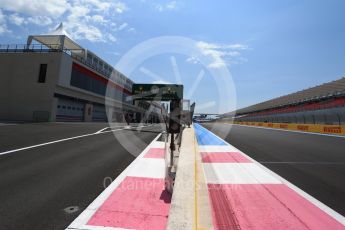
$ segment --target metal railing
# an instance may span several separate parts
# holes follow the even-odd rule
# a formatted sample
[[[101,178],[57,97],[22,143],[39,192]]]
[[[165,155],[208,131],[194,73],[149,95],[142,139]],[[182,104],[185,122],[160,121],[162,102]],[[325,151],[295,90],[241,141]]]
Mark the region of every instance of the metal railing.
[[[76,55],[71,55],[71,57],[77,60],[81,63],[87,66],[101,74],[107,77],[108,78],[110,78],[111,74],[112,71],[107,71],[102,68],[101,68],[97,65],[90,62],[86,59],[80,56]]]
[[[31,52],[45,53],[48,52],[64,52],[70,55],[71,55],[72,52],[83,51],[82,49],[74,49],[76,50],[70,49],[64,49],[58,44],[50,44],[46,45],[40,44],[29,44],[31,45],[23,44],[0,44],[0,52],[16,53]]]
[[[80,55],[77,54],[79,53],[83,54],[82,53],[86,51],[83,49],[70,49],[62,48],[61,45],[57,44],[49,44],[45,45],[41,44],[29,44],[31,45],[23,44],[0,44],[0,53],[25,53],[29,52],[34,53],[42,53],[61,52],[65,53],[70,56],[74,59],[83,64],[94,70],[109,79],[111,75],[114,70],[113,68],[107,70],[94,63],[91,62],[85,58]],[[126,83],[121,83],[116,81],[117,84],[122,85],[127,89],[130,90],[129,86],[126,87]]]
[[[82,56],[75,54],[79,52],[82,53],[85,51],[82,49],[70,49],[62,48],[61,45],[57,44],[49,44],[45,45],[41,44],[29,44],[31,45],[23,44],[0,44],[0,53],[24,53],[28,52],[35,53],[41,53],[62,52],[68,54],[68,55],[77,60],[83,64],[91,68],[101,74],[109,78],[111,74],[111,71],[107,71],[95,64],[88,61],[84,58]]]

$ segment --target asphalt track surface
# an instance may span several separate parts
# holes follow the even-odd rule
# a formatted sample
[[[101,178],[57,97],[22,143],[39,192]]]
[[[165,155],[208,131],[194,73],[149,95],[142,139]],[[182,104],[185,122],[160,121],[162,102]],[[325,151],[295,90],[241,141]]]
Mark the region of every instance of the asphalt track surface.
[[[64,229],[101,193],[104,189],[104,184],[108,185],[114,179],[134,160],[135,156],[129,153],[114,136],[112,131],[73,139],[1,155],[1,153],[11,150],[76,136],[94,133],[108,126],[108,123],[42,123],[36,124],[0,125],[0,229]],[[141,132],[134,130],[116,130],[127,137],[127,141],[138,147],[135,154],[139,154],[162,130],[159,126],[144,127]],[[67,212],[63,209],[72,206],[76,206],[71,212]],[[137,141],[133,136],[138,137]]]
[[[344,216],[345,216],[345,138],[317,135],[276,130],[234,125],[228,133],[230,125],[226,124],[212,123],[203,123],[202,125],[211,131],[220,136],[232,145],[292,183]]]

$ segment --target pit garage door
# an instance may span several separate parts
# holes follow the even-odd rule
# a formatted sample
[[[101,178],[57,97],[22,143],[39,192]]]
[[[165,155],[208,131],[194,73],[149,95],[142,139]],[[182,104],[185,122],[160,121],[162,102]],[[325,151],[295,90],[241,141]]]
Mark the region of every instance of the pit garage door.
[[[62,98],[58,98],[57,108],[56,117],[56,121],[83,121],[84,119],[84,103],[72,100]]]
[[[95,121],[107,121],[106,110],[105,112],[105,107],[104,105],[100,105],[94,104],[93,107],[92,120]]]

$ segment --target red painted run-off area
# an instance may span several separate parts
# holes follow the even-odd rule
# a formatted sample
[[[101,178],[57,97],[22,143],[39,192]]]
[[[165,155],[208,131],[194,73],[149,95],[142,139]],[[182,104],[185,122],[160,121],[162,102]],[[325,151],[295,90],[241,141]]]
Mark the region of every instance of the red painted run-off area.
[[[150,229],[157,230],[166,228],[172,195],[165,190],[164,178],[154,178],[140,177],[141,175],[136,176],[127,176],[98,209],[88,222],[87,225],[129,229]],[[160,161],[164,159],[164,148],[150,148],[143,157],[151,159],[153,161]]]
[[[165,153],[165,149],[161,148],[150,148],[148,152],[144,155],[144,158],[160,158],[164,159]]]
[[[242,154],[238,152],[201,152],[202,162],[205,163],[250,163],[251,161]]]
[[[137,229],[150,229],[154,230],[166,228],[171,199],[171,195],[164,189],[164,179],[133,177],[126,177],[116,190],[112,193],[99,209],[95,213],[88,222],[87,225],[112,227],[116,228]]]
[[[273,230],[282,229],[305,230],[309,229],[318,230],[344,230],[345,227],[323,211],[288,187],[283,184],[235,184],[231,185],[227,184],[208,184],[213,213],[213,221],[216,229],[222,230],[241,229]]]

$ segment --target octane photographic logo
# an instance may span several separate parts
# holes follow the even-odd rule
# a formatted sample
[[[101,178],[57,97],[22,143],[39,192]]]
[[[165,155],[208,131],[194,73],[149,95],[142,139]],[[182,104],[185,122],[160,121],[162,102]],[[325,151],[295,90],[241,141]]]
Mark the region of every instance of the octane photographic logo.
[[[184,99],[191,99],[198,89],[198,87],[205,74],[210,75],[212,80],[208,85],[208,89],[217,91],[218,98],[209,98],[208,102],[200,103],[196,102],[195,112],[199,112],[210,107],[217,108],[212,110],[213,113],[218,114],[226,112],[220,109],[226,107],[228,112],[236,109],[236,93],[232,77],[229,70],[226,65],[221,65],[215,68],[210,64],[214,62],[214,56],[200,49],[198,45],[198,41],[185,37],[177,36],[161,36],[144,41],[135,46],[122,56],[115,66],[115,69],[131,79],[133,72],[138,70],[148,77],[137,83],[162,83],[171,82],[166,79],[160,77],[152,71],[143,67],[145,61],[160,55],[170,56],[171,69],[166,71],[173,71],[175,80],[172,84],[184,84],[184,79],[194,77],[193,84],[189,86],[184,85]],[[116,79],[116,74],[112,74],[108,83],[106,91],[105,103],[108,121],[110,127],[122,126],[126,121],[126,116],[130,106],[125,105],[112,98],[130,98],[126,95],[116,96],[114,92],[112,82],[119,82]],[[113,132],[115,137],[127,151],[136,157],[148,144],[140,138],[136,131],[129,131],[127,132]],[[201,68],[198,76],[189,76],[181,75],[179,70],[175,55],[184,56],[187,58],[191,58],[199,63]],[[132,129],[139,131],[147,130],[143,127],[146,122],[141,118],[140,124],[133,124]],[[231,126],[227,125],[219,136],[224,137],[229,133]],[[152,111],[151,105],[150,108],[145,110],[145,114],[142,118],[147,118]],[[164,121],[161,121],[161,128],[165,129]],[[156,91],[159,89],[153,88],[151,92]],[[224,61],[217,57],[219,61]]]

